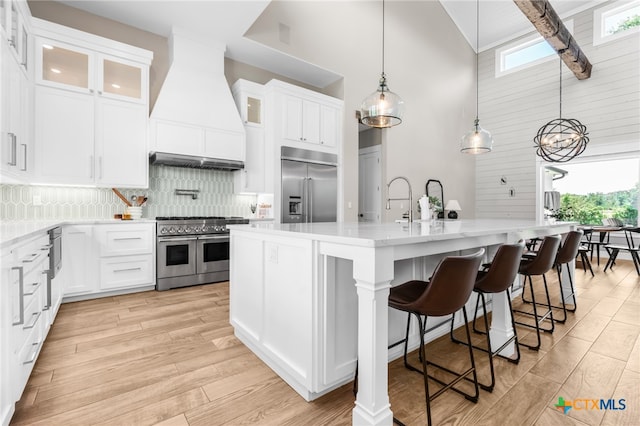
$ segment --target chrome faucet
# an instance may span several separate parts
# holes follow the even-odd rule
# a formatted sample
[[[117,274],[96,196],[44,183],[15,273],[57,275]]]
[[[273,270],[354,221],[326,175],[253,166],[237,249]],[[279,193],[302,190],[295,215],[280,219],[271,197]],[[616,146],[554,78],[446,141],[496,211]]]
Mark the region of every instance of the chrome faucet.
[[[407,183],[408,187],[408,198],[387,198],[386,205],[386,210],[390,210],[391,206],[390,205],[390,201],[394,201],[407,200],[409,201],[409,211],[408,222],[411,223],[413,222],[413,212],[412,207],[413,209],[412,191],[410,183],[408,179],[401,176],[399,176],[392,179],[387,185],[389,195],[390,186],[395,180],[402,179]]]

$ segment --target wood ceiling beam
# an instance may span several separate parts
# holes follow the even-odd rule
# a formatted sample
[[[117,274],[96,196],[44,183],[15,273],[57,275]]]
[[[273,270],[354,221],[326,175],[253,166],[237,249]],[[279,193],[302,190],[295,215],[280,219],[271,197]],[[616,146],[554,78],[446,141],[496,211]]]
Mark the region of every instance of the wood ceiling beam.
[[[559,54],[563,61],[579,80],[588,79],[591,74],[592,65],[551,5],[548,0],[513,0],[514,2],[524,14],[532,23],[537,30],[556,51]]]

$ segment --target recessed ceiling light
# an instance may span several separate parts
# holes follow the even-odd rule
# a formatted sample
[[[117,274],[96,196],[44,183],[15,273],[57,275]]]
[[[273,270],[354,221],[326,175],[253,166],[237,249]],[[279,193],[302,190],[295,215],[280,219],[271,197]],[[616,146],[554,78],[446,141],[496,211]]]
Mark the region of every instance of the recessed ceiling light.
[[[118,89],[122,87],[118,84],[114,83],[110,85],[113,86],[111,87]]]
[[[60,72],[62,71],[56,68],[51,68],[50,70],[54,73],[58,74],[62,73]]]

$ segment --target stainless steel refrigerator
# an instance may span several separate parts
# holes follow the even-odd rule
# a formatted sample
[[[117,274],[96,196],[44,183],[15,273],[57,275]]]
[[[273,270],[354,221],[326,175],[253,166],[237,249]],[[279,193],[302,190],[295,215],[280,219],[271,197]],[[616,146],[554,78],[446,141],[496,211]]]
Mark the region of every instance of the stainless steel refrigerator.
[[[337,217],[337,155],[287,147],[282,147],[282,208],[281,223],[335,222]]]

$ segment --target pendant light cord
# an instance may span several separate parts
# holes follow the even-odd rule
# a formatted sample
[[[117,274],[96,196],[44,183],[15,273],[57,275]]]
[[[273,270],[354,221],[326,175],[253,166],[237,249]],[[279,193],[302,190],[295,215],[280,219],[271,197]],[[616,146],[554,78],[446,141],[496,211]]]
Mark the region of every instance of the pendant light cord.
[[[560,91],[559,102],[559,118],[562,119],[562,60],[560,57],[559,64],[559,87]]]
[[[479,111],[479,58],[478,60],[479,52],[479,0],[477,0],[476,4],[477,8],[476,13],[476,68],[476,122],[478,121]],[[477,128],[477,122],[476,125]]]
[[[382,75],[384,76],[385,53],[385,0],[382,0],[382,52]]]

